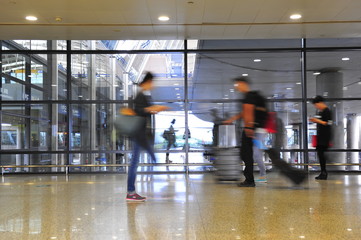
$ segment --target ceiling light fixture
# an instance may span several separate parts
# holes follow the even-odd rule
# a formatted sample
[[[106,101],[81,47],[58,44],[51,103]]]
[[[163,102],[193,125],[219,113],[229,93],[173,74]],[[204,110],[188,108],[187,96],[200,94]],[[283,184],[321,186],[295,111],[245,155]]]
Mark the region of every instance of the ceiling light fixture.
[[[302,15],[298,14],[294,14],[290,16],[290,19],[295,20],[301,19],[302,17]]]
[[[293,89],[289,87],[285,89],[290,90]]]
[[[242,74],[242,76],[248,76],[248,74]]]
[[[320,75],[322,73],[318,72],[314,72],[313,75]]]
[[[36,21],[39,19],[37,17],[33,16],[26,16],[25,19],[29,21]]]
[[[341,61],[349,61],[351,59],[347,57],[345,57],[341,59],[343,60]]]
[[[300,82],[295,83],[298,85],[299,85],[302,83]]]
[[[159,19],[157,20],[162,21],[169,21],[170,18],[167,16],[161,16],[157,18]]]
[[[261,59],[254,59],[254,62],[261,62]]]

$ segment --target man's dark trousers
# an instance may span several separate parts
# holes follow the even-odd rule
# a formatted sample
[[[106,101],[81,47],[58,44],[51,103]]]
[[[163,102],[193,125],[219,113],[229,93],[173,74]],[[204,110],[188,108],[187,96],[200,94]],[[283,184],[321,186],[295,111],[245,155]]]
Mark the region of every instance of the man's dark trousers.
[[[248,137],[245,132],[245,131],[242,132],[241,145],[241,158],[244,162],[245,164],[244,175],[246,179],[245,181],[249,183],[254,183],[254,179],[253,170],[254,166],[253,153],[253,138]]]

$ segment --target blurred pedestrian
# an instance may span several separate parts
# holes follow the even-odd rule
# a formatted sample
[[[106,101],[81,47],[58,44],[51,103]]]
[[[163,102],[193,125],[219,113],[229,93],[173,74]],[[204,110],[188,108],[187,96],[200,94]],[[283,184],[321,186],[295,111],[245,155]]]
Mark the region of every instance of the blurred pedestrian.
[[[137,194],[135,188],[135,182],[137,174],[137,166],[138,168],[140,149],[142,148],[147,151],[152,160],[153,163],[156,163],[156,159],[154,153],[153,146],[151,146],[149,137],[147,135],[147,125],[146,123],[150,121],[151,114],[155,114],[161,111],[167,110],[168,107],[160,105],[151,105],[151,97],[144,94],[145,91],[149,91],[153,89],[153,80],[154,76],[149,71],[143,79],[139,84],[140,90],[136,96],[134,100],[134,110],[137,116],[141,116],[147,119],[142,127],[142,129],[138,135],[133,138],[134,145],[133,148],[133,152],[131,162],[128,173],[127,192],[126,201],[145,201],[147,197],[143,197]]]
[[[167,146],[166,151],[167,149],[166,156],[166,163],[169,164],[173,162],[169,159],[169,151],[171,147],[176,147],[176,136],[175,132],[178,131],[174,129],[173,125],[174,125],[176,121],[177,120],[173,119],[169,128],[169,129],[164,131],[163,136],[166,140],[167,142]]]
[[[234,121],[239,119],[243,119],[243,130],[241,140],[241,158],[245,164],[244,175],[246,179],[242,182],[237,185],[240,187],[255,187],[255,184],[253,172],[253,166],[254,162],[253,155],[253,141],[255,133],[255,129],[259,128],[263,128],[267,115],[266,100],[256,91],[251,91],[249,86],[250,82],[249,78],[245,77],[241,77],[234,79],[235,82],[234,87],[240,92],[245,94],[242,104],[242,110],[239,114],[235,115],[224,122],[226,124],[232,123]]]

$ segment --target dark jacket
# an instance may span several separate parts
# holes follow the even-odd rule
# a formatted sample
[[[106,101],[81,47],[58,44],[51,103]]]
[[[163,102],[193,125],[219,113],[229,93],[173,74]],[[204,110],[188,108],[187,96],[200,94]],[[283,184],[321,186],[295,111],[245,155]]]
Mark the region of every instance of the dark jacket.
[[[146,120],[144,123],[143,129],[141,130],[139,135],[134,138],[134,140],[138,142],[141,145],[143,145],[145,141],[149,141],[149,139],[153,139],[153,134],[152,134],[150,126],[151,122],[151,114],[144,109],[150,106],[151,106],[151,98],[150,96],[146,96],[141,90],[136,96],[133,102],[133,108],[137,115],[140,116],[144,117]]]

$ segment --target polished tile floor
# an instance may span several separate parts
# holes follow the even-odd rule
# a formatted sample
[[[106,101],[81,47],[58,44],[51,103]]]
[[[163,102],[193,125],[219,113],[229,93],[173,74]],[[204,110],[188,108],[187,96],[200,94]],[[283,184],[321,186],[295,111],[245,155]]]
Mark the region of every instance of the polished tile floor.
[[[143,203],[129,203],[125,202],[126,186],[126,174],[74,174],[67,177],[63,175],[6,175],[0,183],[0,239],[8,240],[13,239],[83,239],[87,240],[142,239],[203,239],[207,240],[220,239],[273,239],[277,240],[288,239],[323,239],[327,240],[354,239],[361,239],[361,174],[330,174],[330,181],[315,181],[313,173],[301,188],[295,188],[285,179],[275,173],[269,174],[269,183],[258,183],[256,188],[239,188],[233,183],[217,183],[211,173],[186,176],[182,174],[139,175],[137,185],[138,192],[147,196],[148,200]]]

